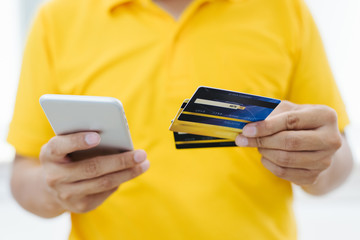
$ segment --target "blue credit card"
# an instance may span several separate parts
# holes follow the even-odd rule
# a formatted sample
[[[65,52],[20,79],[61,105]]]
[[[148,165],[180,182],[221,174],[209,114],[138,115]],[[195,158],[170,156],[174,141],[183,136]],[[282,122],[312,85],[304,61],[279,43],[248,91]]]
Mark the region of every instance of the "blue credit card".
[[[198,88],[190,100],[180,114],[178,115],[176,124],[177,130],[184,128],[185,132],[197,134],[204,134],[205,131],[208,136],[221,137],[230,137],[232,139],[238,134],[247,123],[265,120],[268,115],[276,108],[281,101],[276,99],[254,95],[202,86]],[[230,131],[234,132],[233,134],[223,133],[225,131]]]

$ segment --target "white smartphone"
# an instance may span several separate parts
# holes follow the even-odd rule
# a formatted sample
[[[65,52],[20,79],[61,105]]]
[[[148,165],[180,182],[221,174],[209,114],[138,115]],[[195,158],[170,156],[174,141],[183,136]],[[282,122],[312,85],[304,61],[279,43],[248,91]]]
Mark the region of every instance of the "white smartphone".
[[[100,144],[96,147],[88,150],[84,150],[71,153],[70,156],[73,160],[79,160],[95,156],[113,154],[133,150],[133,144],[131,138],[129,129],[122,104],[118,99],[110,97],[86,96],[71,95],[51,94],[46,94],[40,97],[40,103],[56,135],[62,135],[79,132],[95,131],[99,133],[101,137]]]

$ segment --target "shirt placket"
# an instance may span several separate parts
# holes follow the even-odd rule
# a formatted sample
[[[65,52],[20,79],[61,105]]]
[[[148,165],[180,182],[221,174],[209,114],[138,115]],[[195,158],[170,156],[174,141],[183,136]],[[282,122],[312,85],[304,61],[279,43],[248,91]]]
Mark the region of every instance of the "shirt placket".
[[[186,56],[190,54],[186,47],[186,42],[182,42],[184,30],[191,22],[192,17],[197,11],[200,8],[205,4],[216,0],[196,0],[189,5],[183,12],[178,20],[176,20],[169,14],[149,0],[142,0],[146,2],[147,6],[153,10],[157,14],[161,15],[163,20],[166,21],[166,26],[168,26],[164,48],[163,74],[158,87],[161,100],[166,101],[170,106],[181,105],[183,99],[191,97],[192,96],[185,95],[180,98],[178,96],[183,93],[185,89],[195,89],[191,80],[191,66],[188,65],[192,63],[186,59]],[[169,109],[172,113],[176,113],[176,109]]]

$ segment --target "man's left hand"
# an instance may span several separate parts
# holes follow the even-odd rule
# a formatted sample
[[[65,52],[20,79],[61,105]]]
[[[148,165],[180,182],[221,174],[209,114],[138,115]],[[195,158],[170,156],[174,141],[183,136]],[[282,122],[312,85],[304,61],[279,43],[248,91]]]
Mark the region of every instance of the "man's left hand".
[[[337,114],[333,109],[323,105],[299,105],[284,100],[265,121],[250,123],[245,126],[242,133],[236,139],[236,144],[240,146],[257,147],[262,156],[261,160],[264,166],[274,174],[279,177],[302,186],[315,184],[317,180],[322,172],[328,168],[332,163],[334,154],[342,146],[342,140],[337,123]]]

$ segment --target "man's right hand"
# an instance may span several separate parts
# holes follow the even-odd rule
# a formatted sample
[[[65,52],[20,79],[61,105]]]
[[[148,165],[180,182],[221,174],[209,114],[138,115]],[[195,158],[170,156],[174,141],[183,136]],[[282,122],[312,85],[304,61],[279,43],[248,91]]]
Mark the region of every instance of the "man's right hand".
[[[138,176],[146,171],[149,167],[149,162],[146,158],[146,153],[142,150],[131,151],[113,155],[99,156],[79,161],[71,161],[67,154],[76,151],[89,149],[98,145],[100,141],[100,135],[94,132],[84,132],[54,137],[46,144],[41,148],[40,159],[43,171],[45,183],[49,192],[55,199],[63,210],[78,213],[83,213],[94,209],[106,200],[121,184]]]

